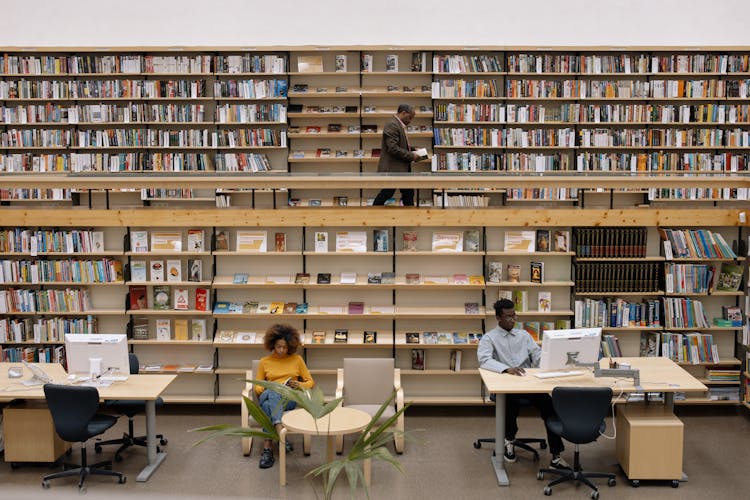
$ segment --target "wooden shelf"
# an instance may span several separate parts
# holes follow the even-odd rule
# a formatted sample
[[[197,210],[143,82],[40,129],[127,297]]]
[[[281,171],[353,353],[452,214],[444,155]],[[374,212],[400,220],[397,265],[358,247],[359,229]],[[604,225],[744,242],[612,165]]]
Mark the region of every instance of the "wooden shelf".
[[[213,311],[185,310],[166,309],[162,310],[150,309],[138,309],[134,310],[127,310],[125,314],[133,316],[211,316]]]
[[[152,339],[145,340],[141,340],[129,339],[127,344],[136,345],[143,345],[166,346],[173,346],[177,345],[190,346],[212,346],[213,342],[209,340],[204,341],[186,340],[174,340],[164,341]]]

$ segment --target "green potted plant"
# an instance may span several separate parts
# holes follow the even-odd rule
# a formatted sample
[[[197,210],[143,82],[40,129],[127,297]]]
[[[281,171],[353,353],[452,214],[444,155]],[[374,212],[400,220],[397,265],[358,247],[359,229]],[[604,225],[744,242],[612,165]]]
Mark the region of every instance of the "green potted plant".
[[[362,468],[363,461],[367,459],[382,460],[390,464],[399,471],[403,472],[401,464],[391,453],[386,446],[396,432],[392,426],[409,405],[406,405],[381,424],[377,424],[385,410],[395,402],[395,390],[381,406],[347,453],[310,471],[307,476],[322,476],[325,499],[330,499],[335,485],[343,471],[346,475],[352,498],[361,482],[369,499],[369,492],[365,483]],[[280,437],[270,419],[256,402],[247,397],[242,396],[249,414],[264,430],[259,430],[228,424],[221,424],[194,429],[191,431],[210,432],[208,436],[194,444],[197,445],[219,436],[254,437],[279,441]],[[283,405],[287,401],[294,401],[298,408],[304,409],[316,420],[333,411],[341,402],[341,397],[326,403],[322,391],[316,387],[311,389],[297,390],[275,382],[255,380],[249,382],[280,393]]]

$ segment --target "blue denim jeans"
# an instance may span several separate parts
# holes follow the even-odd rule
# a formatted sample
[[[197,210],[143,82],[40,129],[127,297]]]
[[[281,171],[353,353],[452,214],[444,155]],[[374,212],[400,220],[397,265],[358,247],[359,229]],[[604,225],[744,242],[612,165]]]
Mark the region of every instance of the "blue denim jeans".
[[[259,401],[261,408],[270,418],[274,425],[281,423],[281,419],[283,411],[294,409],[297,404],[293,401],[287,401],[285,406],[282,409],[282,399],[280,394],[266,388],[259,396]]]

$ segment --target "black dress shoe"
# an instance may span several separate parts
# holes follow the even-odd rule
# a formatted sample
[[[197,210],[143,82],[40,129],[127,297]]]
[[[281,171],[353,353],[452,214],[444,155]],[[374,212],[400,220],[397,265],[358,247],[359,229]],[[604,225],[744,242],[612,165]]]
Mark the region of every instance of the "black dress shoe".
[[[264,469],[269,468],[273,466],[275,461],[272,450],[268,448],[264,448],[261,456],[259,464],[259,468]]]

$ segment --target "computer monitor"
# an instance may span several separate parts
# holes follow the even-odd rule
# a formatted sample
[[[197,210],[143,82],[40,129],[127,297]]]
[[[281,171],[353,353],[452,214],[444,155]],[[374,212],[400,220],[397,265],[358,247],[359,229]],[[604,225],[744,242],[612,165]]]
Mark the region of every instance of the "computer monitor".
[[[599,357],[601,337],[601,328],[580,328],[576,329],[545,330],[543,336],[540,368],[544,371],[574,369],[577,365],[594,363],[598,361]]]
[[[101,358],[100,373],[115,376],[128,376],[130,372],[128,349],[126,335],[122,334],[65,334],[65,342],[68,374],[87,375],[91,374],[91,358]]]

